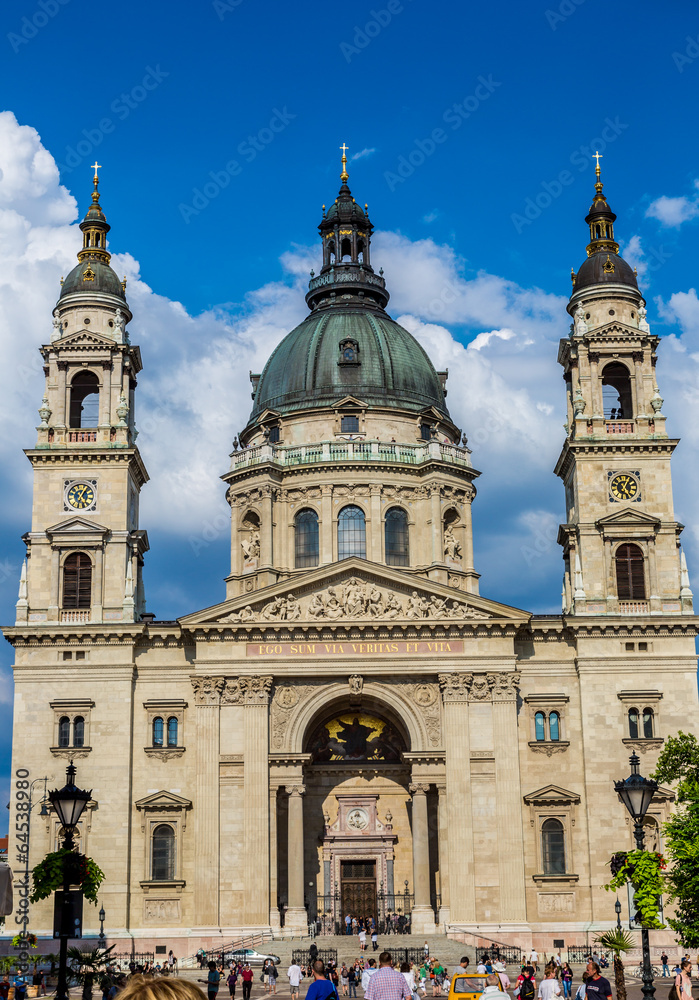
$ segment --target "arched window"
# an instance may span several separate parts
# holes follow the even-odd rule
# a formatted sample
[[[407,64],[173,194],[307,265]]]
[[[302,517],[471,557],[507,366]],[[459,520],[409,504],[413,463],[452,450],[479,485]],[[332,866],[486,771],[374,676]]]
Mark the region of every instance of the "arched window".
[[[543,712],[537,712],[535,715],[535,737],[536,741],[545,741],[546,737],[545,724],[545,716]]]
[[[172,881],[175,877],[175,839],[173,827],[165,824],[156,826],[152,835],[152,856],[151,877],[152,881]]]
[[[564,830],[563,825],[558,819],[549,818],[542,824],[542,855],[544,874],[564,874],[566,869],[565,860]]]
[[[176,717],[169,717],[167,723],[167,745],[170,747],[176,747],[178,744],[178,721]]]
[[[654,736],[654,714],[652,708],[644,708],[642,718],[643,726],[643,736],[647,739],[652,739]]]
[[[58,747],[70,747],[70,720],[68,716],[64,716],[59,719],[58,730]]]
[[[386,564],[394,566],[409,566],[409,542],[408,519],[406,511],[401,508],[395,507],[388,510],[385,517],[385,544]]]
[[[364,511],[356,505],[349,505],[341,510],[338,517],[338,560],[353,557],[366,558],[366,528]]]
[[[634,739],[639,739],[639,713],[637,708],[631,708],[628,712],[628,716],[629,738]]]
[[[92,565],[91,561],[85,553],[73,553],[66,558],[63,568],[63,599],[62,608],[67,609],[89,609],[91,605],[91,587]]]
[[[70,390],[70,428],[96,428],[99,423],[99,380],[94,373],[87,371],[79,371],[72,380]]]
[[[549,715],[549,739],[552,741],[560,741],[560,716],[558,712],[551,712]]]
[[[646,596],[644,565],[644,559],[642,550],[636,544],[626,543],[619,546],[615,554],[617,589],[617,595],[620,600],[644,600]]]
[[[345,258],[351,258],[351,240],[346,238],[341,240],[341,259],[345,261]]]
[[[614,410],[614,418],[628,420],[633,419],[633,412],[630,376],[627,367],[619,362],[613,362],[606,365],[602,373],[602,387],[604,416],[608,419],[612,419],[612,410]]]
[[[84,747],[84,735],[85,727],[84,718],[81,716],[76,716],[73,721],[73,747]]]
[[[157,717],[153,719],[152,728],[152,745],[156,747],[163,746],[164,732],[164,723],[162,717]]]
[[[295,568],[304,568],[317,566],[319,559],[319,538],[318,515],[313,509],[303,509],[296,514],[295,521]]]

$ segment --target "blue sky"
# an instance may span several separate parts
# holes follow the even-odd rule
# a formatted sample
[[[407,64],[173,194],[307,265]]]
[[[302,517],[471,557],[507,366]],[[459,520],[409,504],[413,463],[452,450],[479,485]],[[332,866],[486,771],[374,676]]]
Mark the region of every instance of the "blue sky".
[[[151,474],[140,516],[152,542],[146,572],[148,606],[162,618],[174,617],[221,600],[228,553],[222,486],[231,440],[250,410],[247,369],[258,369],[276,342],[304,316],[303,291],[309,268],[316,265],[319,211],[338,191],[340,143],[349,144],[350,186],[377,226],[373,263],[384,267],[393,297],[389,309],[451,373],[448,405],[469,438],[481,476],[474,518],[482,594],[537,611],[560,609],[561,560],[554,533],[563,511],[563,491],[551,471],[563,439],[564,385],[555,362],[558,337],[566,335],[569,273],[585,259],[585,216],[593,191],[592,151],[600,148],[604,183],[627,259],[638,266],[653,330],[667,337],[658,371],[671,433],[685,438],[675,460],[676,501],[691,570],[699,562],[694,449],[699,446],[699,304],[695,295],[699,197],[694,109],[699,78],[699,10],[688,2],[603,5],[597,0],[492,5],[395,0],[366,4],[283,4],[260,0],[133,4],[106,9],[74,0],[27,0],[3,6],[0,138],[0,314],[5,374],[0,374],[0,404],[6,435],[0,454],[7,483],[0,543],[2,622],[12,622],[22,555],[21,533],[29,527],[31,481],[21,448],[32,446],[42,388],[37,346],[49,337],[51,308],[80,243],[75,221],[88,207],[92,163],[97,157],[116,266],[129,276],[132,340],[141,344],[145,367],[139,383],[139,442]],[[0,742],[3,789],[9,769],[12,649],[3,643]]]

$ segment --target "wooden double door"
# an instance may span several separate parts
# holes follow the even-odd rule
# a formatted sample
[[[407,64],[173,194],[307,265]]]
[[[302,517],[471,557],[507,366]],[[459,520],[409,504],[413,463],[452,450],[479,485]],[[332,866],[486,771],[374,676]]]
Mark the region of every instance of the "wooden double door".
[[[347,914],[361,918],[367,918],[373,916],[378,922],[377,905],[376,861],[352,860],[350,861],[341,861],[341,894],[342,908],[341,919],[342,923]]]

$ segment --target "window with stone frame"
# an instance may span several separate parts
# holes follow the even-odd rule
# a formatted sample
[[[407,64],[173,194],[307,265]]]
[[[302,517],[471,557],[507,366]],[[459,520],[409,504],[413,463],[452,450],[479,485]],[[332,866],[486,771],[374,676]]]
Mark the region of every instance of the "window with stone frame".
[[[81,757],[91,751],[90,736],[91,711],[95,704],[91,699],[58,699],[51,702],[50,706],[54,714],[54,727],[51,751],[55,756],[71,756],[73,750],[79,750]]]
[[[529,745],[532,749],[546,752],[550,755],[556,752],[564,751],[569,745],[566,722],[566,708],[569,699],[567,695],[560,693],[536,693],[524,697],[524,702],[527,707],[529,716]]]
[[[614,554],[618,600],[646,600],[645,562],[643,551],[638,545],[631,543],[624,543],[619,545]]]
[[[182,856],[184,839],[186,835],[187,815],[192,806],[192,801],[165,789],[137,800],[134,804],[141,818],[141,832],[143,839],[143,877],[140,886],[147,888],[166,885],[181,889],[185,884],[182,874]]]
[[[184,734],[186,701],[182,699],[150,699],[144,702],[146,729],[144,747],[144,753],[165,759],[179,756],[186,751]]]
[[[310,508],[304,508],[297,513],[294,519],[295,568],[307,568],[317,566],[319,561],[319,520],[317,512]]]
[[[348,505],[341,510],[338,515],[338,561],[355,556],[364,559],[366,558],[366,524],[364,511],[358,505]]]
[[[659,727],[662,692],[655,690],[635,690],[617,692],[617,697],[622,704],[625,717],[624,722],[623,742],[628,746],[638,748],[642,753],[647,748],[661,745],[663,741]]]
[[[536,870],[532,877],[537,884],[560,881],[574,882],[579,879],[573,868],[573,833],[575,826],[577,806],[581,803],[579,794],[559,786],[552,784],[522,796],[529,809],[530,825],[534,833],[536,857],[534,862]]]

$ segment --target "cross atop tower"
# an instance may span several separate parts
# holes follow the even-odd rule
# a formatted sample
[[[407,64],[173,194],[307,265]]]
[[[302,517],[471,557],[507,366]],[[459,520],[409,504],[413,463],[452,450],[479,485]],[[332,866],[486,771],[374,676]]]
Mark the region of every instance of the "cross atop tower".
[[[593,156],[596,160],[596,175],[599,180],[600,172],[599,159],[603,158],[602,153],[601,155],[597,150]]]
[[[343,141],[343,145],[339,148],[342,150],[342,167],[341,180],[344,184],[348,180],[348,176],[346,168],[347,161],[346,152],[349,149]]]
[[[94,165],[92,165],[92,169],[94,169],[94,181],[98,181],[98,172],[97,174],[98,169],[100,169],[102,165],[101,165],[96,161]]]

